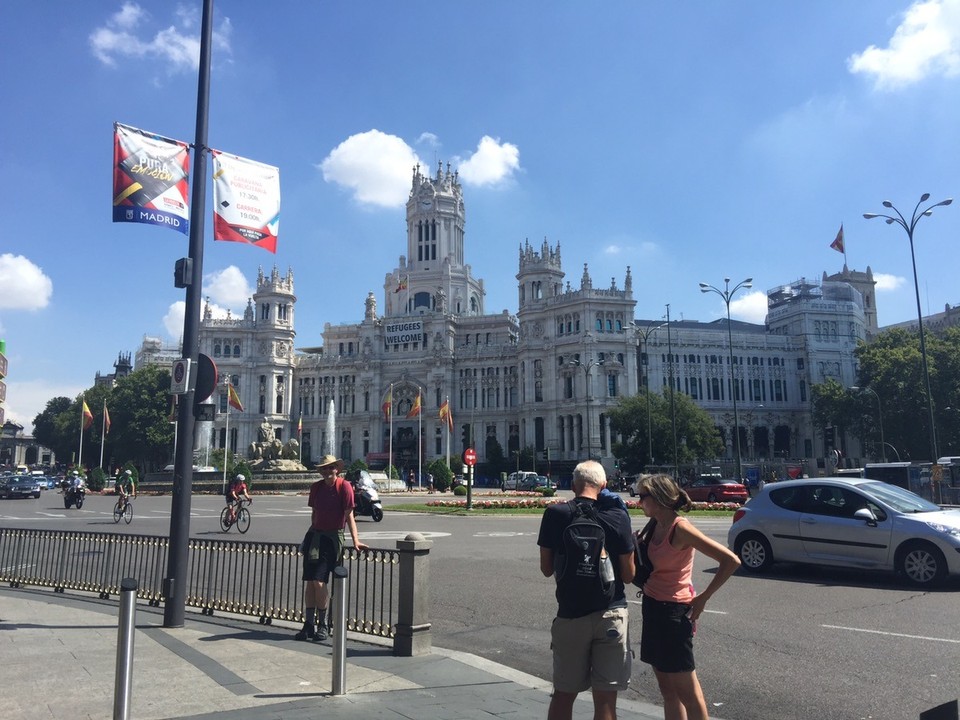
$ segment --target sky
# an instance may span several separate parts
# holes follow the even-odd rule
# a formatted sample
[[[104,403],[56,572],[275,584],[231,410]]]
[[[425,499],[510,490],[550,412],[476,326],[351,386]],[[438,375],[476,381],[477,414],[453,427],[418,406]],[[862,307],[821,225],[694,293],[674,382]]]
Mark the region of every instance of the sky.
[[[359,322],[370,290],[384,308],[384,282],[406,250],[405,206],[415,163],[434,174],[438,161],[459,171],[466,201],[466,260],[485,283],[487,313],[517,312],[517,249],[525,242],[560,244],[567,278],[576,288],[586,262],[596,287],[622,286],[630,266],[639,319],[662,318],[710,321],[726,314],[721,297],[701,293],[697,284],[754,279],[730,304],[733,318],[762,323],[768,290],[798,279],[870,267],[876,279],[880,326],[917,317],[909,241],[904,229],[862,217],[889,200],[909,217],[923,192],[934,202],[958,195],[957,160],[960,152],[960,0],[811,0],[803,3],[609,0],[605,3],[488,0],[483,2],[215,1],[208,147],[279,167],[282,198],[277,251],[212,240],[212,186],[208,161],[202,292],[219,314],[242,314],[260,268],[295,272],[297,346],[320,346],[324,324]],[[0,208],[8,219],[0,238],[0,339],[7,341],[6,416],[26,427],[54,396],[75,397],[149,336],[174,344],[182,336],[184,292],[173,287],[174,262],[189,253],[187,236],[165,228],[111,221],[114,121],[189,143],[195,141],[201,1],[3,0],[0,25],[8,29],[0,49]],[[960,303],[957,275],[960,202],[923,218],[913,238],[924,314]],[[843,224],[846,257],[829,247]]]

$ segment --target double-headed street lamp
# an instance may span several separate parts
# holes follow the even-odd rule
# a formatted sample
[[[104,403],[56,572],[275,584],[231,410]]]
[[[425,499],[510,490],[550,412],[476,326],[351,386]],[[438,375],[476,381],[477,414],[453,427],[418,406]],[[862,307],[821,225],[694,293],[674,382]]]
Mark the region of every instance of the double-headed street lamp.
[[[638,336],[642,339],[641,360],[644,360],[643,365],[644,374],[643,374],[646,399],[648,442],[648,462],[653,464],[652,445],[652,429],[649,380],[649,358],[648,341],[651,334],[662,327],[667,323],[661,323],[655,326],[648,326],[643,330],[637,330]],[[646,351],[648,357],[643,357]]]
[[[742,482],[742,462],[737,397],[738,396],[733,360],[731,319],[730,312],[730,302],[736,292],[742,288],[752,288],[752,278],[748,278],[740,282],[731,289],[729,288],[730,278],[724,278],[725,285],[724,290],[702,282],[698,284],[702,293],[712,292],[718,294],[725,302],[728,325],[728,346],[731,384],[730,385],[733,402],[735,447],[736,479]]]
[[[874,394],[877,400],[878,408],[878,416],[880,437],[882,462],[886,463],[886,455],[885,453],[886,445],[884,441],[883,426],[881,404],[881,400],[879,394],[872,388],[867,386],[861,387],[851,385],[850,390],[855,391],[866,391]]]
[[[929,200],[930,194],[924,193],[915,207],[909,223],[902,213],[889,201],[885,200],[881,203],[885,208],[892,210],[895,215],[880,213],[864,213],[864,219],[884,218],[887,224],[899,224],[906,232],[909,240],[918,315],[918,324],[921,354],[927,401],[931,454],[931,460],[935,465],[938,460],[938,456],[933,406],[925,343],[920,296],[914,249],[914,241],[913,236],[915,228],[921,217],[931,215],[934,208],[952,204],[952,197],[930,205],[921,210],[921,206]]]
[[[568,362],[571,367],[578,367],[584,370],[585,374],[585,391],[586,413],[587,426],[585,431],[587,442],[587,460],[591,460],[591,440],[590,436],[591,424],[590,405],[591,401],[590,384],[590,371],[595,366],[602,366],[604,361],[591,358],[584,364],[579,359]]]

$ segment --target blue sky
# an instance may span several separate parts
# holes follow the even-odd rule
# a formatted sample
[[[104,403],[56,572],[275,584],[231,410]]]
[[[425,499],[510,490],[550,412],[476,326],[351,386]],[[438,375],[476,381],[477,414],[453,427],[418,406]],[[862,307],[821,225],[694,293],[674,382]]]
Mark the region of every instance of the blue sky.
[[[701,294],[697,283],[754,277],[754,293],[741,295],[731,308],[737,318],[762,322],[766,289],[841,269],[844,257],[828,246],[844,223],[849,267],[877,274],[880,324],[909,320],[916,312],[908,243],[903,230],[861,217],[888,199],[908,213],[924,191],[935,201],[956,195],[960,108],[960,0],[760,2],[419,2],[217,1],[208,145],[280,168],[282,199],[278,252],[211,240],[209,177],[203,290],[220,311],[242,312],[260,266],[296,273],[298,346],[319,345],[324,324],[359,321],[371,289],[383,305],[383,282],[405,251],[404,205],[414,164],[453,163],[465,187],[467,260],[487,285],[486,311],[516,310],[516,251],[523,241],[560,243],[568,279],[577,286],[584,262],[601,288],[631,267],[639,318],[660,318],[670,302],[672,318],[713,320],[725,312],[719,297]],[[75,396],[147,335],[175,341],[181,333],[183,291],[173,288],[173,262],[187,253],[187,237],[171,230],[111,222],[112,123],[117,121],[184,141],[194,140],[200,2],[13,0],[0,4],[1,43],[0,198],[8,228],[0,237],[0,337],[8,343],[7,417],[27,425],[54,395]],[[923,219],[915,236],[923,311],[960,303],[957,278],[960,204]]]

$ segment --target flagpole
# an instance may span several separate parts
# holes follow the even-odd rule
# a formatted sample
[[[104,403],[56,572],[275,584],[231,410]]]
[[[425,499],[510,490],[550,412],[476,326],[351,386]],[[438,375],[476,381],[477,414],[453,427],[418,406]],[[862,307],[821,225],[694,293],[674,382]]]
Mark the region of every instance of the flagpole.
[[[388,470],[391,476],[388,480],[392,478],[393,464],[392,448],[393,442],[393,399],[392,394],[393,384],[391,383],[389,387],[388,397],[389,399],[388,409],[389,417],[389,433],[388,456]]]
[[[418,405],[419,409],[418,416],[418,487],[422,489],[422,467],[423,457],[422,418],[423,414],[422,409],[422,394],[420,390],[418,390]]]
[[[227,471],[228,459],[227,454],[229,451],[229,423],[230,409],[229,382],[227,391],[228,395],[228,399],[226,413],[225,438],[224,441],[224,463],[222,488],[221,493],[225,492],[227,477]]]
[[[103,467],[104,446],[105,442],[106,418],[106,406],[104,398],[103,407],[102,427],[101,438],[101,445],[100,460],[99,465],[102,471]]]
[[[302,423],[303,411],[301,405],[301,410],[298,425],[298,461],[302,466]]]
[[[447,409],[447,417],[443,419],[446,431],[446,462],[448,469],[450,466],[450,413],[449,397],[448,394],[445,398]]]
[[[77,467],[82,469],[82,451],[83,435],[85,420],[84,412],[85,399],[83,393],[81,396],[80,413],[81,417],[80,430]]]

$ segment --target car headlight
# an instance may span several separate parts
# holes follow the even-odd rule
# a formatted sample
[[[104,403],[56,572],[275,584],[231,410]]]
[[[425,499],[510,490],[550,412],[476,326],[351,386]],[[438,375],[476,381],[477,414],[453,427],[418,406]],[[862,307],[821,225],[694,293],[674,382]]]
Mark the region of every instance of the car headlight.
[[[944,525],[940,523],[931,522],[927,522],[928,527],[929,527],[937,532],[946,534],[955,537],[960,538],[960,528]]]

